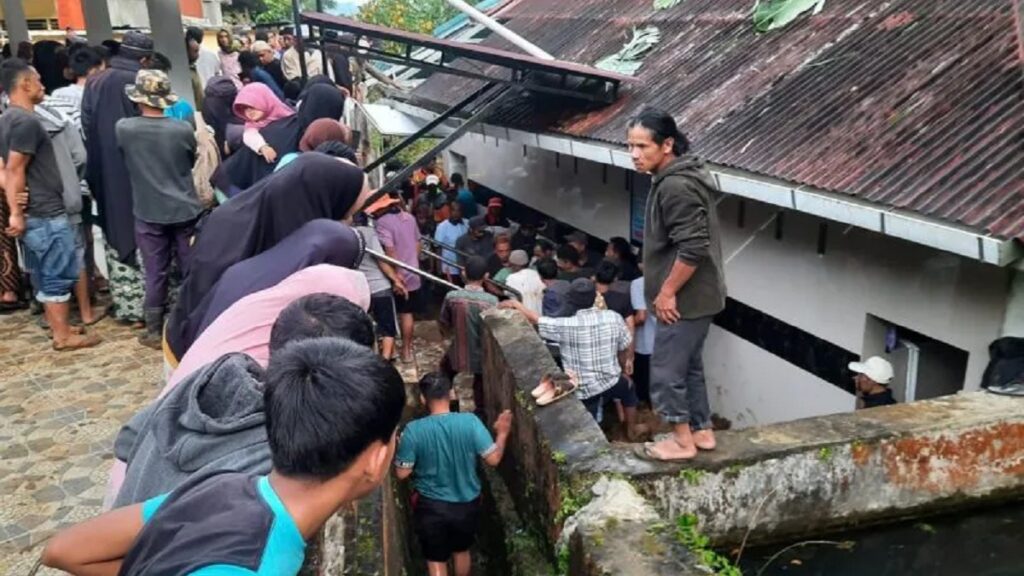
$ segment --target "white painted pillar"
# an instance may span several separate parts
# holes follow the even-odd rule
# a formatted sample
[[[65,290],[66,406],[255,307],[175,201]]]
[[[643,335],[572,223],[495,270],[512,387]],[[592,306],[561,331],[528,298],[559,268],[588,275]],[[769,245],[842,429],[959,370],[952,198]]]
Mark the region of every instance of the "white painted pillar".
[[[150,23],[151,32],[154,43],[155,50],[165,55],[170,59],[172,66],[170,77],[173,90],[179,97],[195,105],[191,82],[191,78],[184,38],[184,28],[179,5],[177,0],[146,0]]]
[[[12,51],[12,55],[16,54],[18,44],[23,41],[29,41],[30,39],[24,8],[22,4],[22,0],[3,0],[5,25]]]
[[[1013,268],[1007,298],[1007,302],[1001,334],[1003,336],[1024,337],[1024,262],[1018,262]]]
[[[106,40],[114,38],[108,4],[106,0],[82,0],[82,6],[86,29],[86,36],[90,44],[97,45]]]

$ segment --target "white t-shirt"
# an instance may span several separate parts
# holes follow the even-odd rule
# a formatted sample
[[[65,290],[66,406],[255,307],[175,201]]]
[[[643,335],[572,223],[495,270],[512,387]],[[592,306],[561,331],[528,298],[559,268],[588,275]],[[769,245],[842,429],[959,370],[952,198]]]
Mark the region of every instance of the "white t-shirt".
[[[656,322],[656,318],[653,313],[649,313],[645,323],[636,327],[635,338],[635,352],[638,354],[649,355],[653,354],[655,340]],[[630,294],[632,307],[637,311],[643,310],[647,311],[647,304],[644,295],[644,287],[643,276],[632,281],[630,285]]]
[[[520,292],[523,298],[523,306],[539,315],[542,315],[543,301],[543,297],[545,286],[539,275],[535,270],[527,268],[509,275],[505,283],[510,287]]]

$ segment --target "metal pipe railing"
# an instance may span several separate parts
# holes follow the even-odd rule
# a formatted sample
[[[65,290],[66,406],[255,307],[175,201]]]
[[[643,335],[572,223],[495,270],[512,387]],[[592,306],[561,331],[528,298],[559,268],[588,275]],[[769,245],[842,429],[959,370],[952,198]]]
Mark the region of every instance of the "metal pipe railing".
[[[455,290],[460,290],[462,288],[448,281],[410,265],[379,252],[366,248],[365,253],[370,255],[379,260],[417,275],[423,278]]]
[[[364,252],[382,261],[402,269],[438,284],[454,290],[461,290],[461,287],[444,279],[398,260],[373,250],[367,249]],[[485,282],[492,284],[501,290],[510,294],[521,302],[523,298],[521,292],[503,283],[490,279],[486,279]],[[441,257],[425,251],[428,255],[440,258]],[[455,263],[460,269],[465,269],[460,265]]]

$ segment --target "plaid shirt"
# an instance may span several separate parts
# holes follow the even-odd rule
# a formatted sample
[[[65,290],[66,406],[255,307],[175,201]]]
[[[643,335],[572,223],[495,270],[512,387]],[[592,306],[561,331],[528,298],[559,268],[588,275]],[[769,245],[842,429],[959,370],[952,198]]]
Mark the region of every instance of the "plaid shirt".
[[[626,350],[630,345],[631,337],[621,316],[615,312],[592,308],[578,311],[574,316],[566,318],[541,317],[538,324],[539,335],[546,340],[557,342],[565,369],[576,373],[579,385],[577,394],[580,399],[587,399],[607,391],[617,383],[622,373],[617,356],[618,352]]]

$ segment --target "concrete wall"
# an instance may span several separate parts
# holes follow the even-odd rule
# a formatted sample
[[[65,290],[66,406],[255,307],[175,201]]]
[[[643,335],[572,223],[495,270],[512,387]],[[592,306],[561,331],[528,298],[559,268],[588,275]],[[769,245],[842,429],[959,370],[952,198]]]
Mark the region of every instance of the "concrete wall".
[[[868,231],[829,223],[825,255],[817,254],[819,219],[797,213],[785,213],[782,240],[776,240],[771,219],[777,211],[766,205],[746,200],[744,227],[737,226],[739,199],[728,197],[718,205],[723,229],[723,251],[730,259],[725,269],[731,297],[856,354],[863,353],[866,317],[869,313],[967,351],[970,355],[965,380],[966,389],[976,389],[987,360],[987,347],[1002,331],[1009,284],[1009,271]],[[556,166],[555,153],[529,147],[524,158],[523,146],[471,133],[455,144],[451,150],[466,157],[468,177],[598,237],[629,236],[630,202],[624,169],[604,166],[562,155]],[[852,410],[854,397],[831,384],[727,332],[713,328],[705,356],[713,409],[741,427]]]
[[[570,398],[547,407],[536,408],[527,393],[552,366],[538,336],[522,318],[505,311],[491,311],[484,315],[484,406],[489,419],[505,408],[514,410],[512,435],[500,470],[521,518],[546,535],[552,548],[573,525],[586,527],[580,538],[592,540],[591,547],[570,545],[570,574],[624,573],[611,567],[627,556],[593,550],[593,545],[612,534],[609,516],[633,523],[632,533],[650,533],[655,524],[672,526],[682,513],[697,516],[700,530],[719,548],[738,543],[748,535],[751,543],[817,536],[850,528],[991,504],[1024,496],[1024,400],[980,392],[962,393],[944,398],[718,433],[719,447],[685,463],[656,463],[638,458],[630,445],[610,444],[578,401]],[[611,498],[607,486],[624,482],[646,499],[661,522],[650,523],[651,512],[631,494]],[[635,574],[662,574],[656,566],[636,566]],[[650,544],[672,557],[666,539]]]

